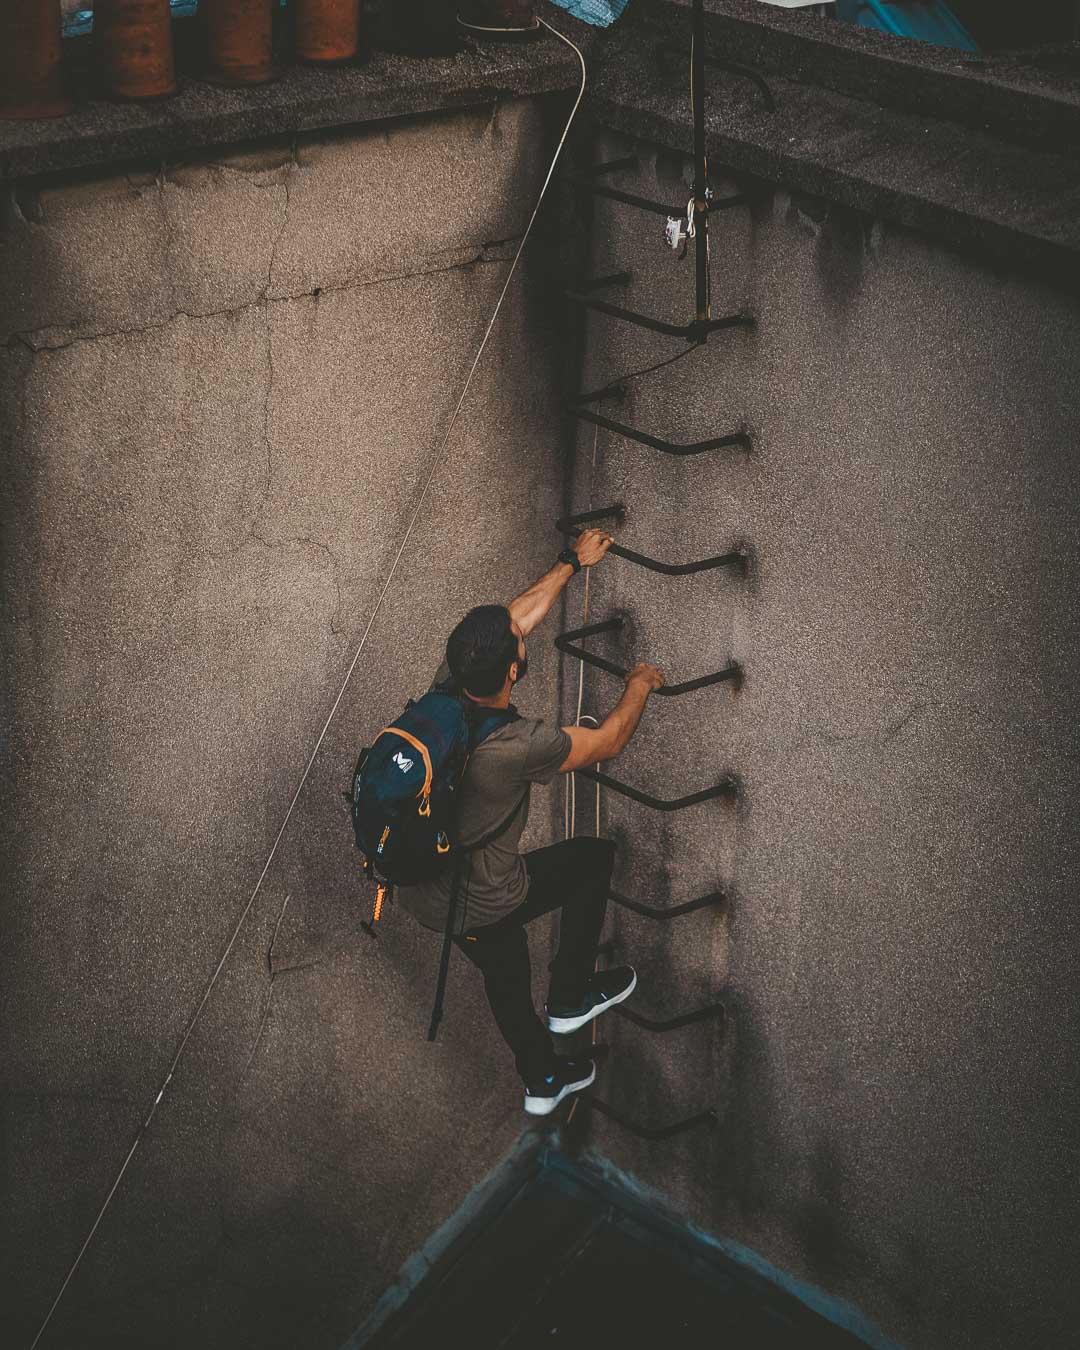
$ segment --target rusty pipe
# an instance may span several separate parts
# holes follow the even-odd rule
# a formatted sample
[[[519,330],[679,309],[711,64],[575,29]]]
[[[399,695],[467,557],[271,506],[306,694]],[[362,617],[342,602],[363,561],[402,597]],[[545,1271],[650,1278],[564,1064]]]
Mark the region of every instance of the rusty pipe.
[[[58,0],[21,0],[20,4],[8,3],[0,7],[0,118],[23,119],[59,117],[69,113],[73,106],[64,89],[61,15]]]
[[[176,92],[176,84],[171,15],[169,0],[95,0],[93,29],[96,55],[103,88],[107,96],[123,100],[139,100],[166,97]]]
[[[205,26],[207,65],[207,77],[211,82],[232,86],[241,86],[270,82],[279,73],[273,62],[273,19],[276,0],[200,0],[199,15]]]
[[[355,58],[359,49],[360,23],[360,0],[295,0],[295,54],[298,60],[313,63],[339,63]]]

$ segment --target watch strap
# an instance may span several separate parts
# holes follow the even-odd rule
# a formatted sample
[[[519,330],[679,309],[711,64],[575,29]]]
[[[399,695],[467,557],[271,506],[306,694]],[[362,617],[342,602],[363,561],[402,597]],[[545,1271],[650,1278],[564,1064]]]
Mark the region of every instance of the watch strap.
[[[569,564],[573,567],[575,575],[580,571],[582,565],[577,555],[571,548],[567,547],[562,550],[558,556],[558,561]]]

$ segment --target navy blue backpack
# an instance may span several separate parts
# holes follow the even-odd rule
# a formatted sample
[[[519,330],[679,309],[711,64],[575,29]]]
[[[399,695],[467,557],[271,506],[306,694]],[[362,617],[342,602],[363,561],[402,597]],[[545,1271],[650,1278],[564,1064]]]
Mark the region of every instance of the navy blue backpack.
[[[490,733],[518,719],[516,709],[494,710],[479,707],[443,685],[415,701],[409,700],[403,714],[377,736],[371,747],[361,752],[353,777],[350,804],[356,844],[364,856],[363,871],[378,885],[373,916],[376,923],[395,885],[412,885],[450,874],[451,890],[436,998],[428,1039],[434,1040],[440,1022],[464,856],[490,845],[508,829],[521,810],[527,793],[523,794],[511,814],[496,829],[464,850],[457,832],[457,801],[469,755]]]

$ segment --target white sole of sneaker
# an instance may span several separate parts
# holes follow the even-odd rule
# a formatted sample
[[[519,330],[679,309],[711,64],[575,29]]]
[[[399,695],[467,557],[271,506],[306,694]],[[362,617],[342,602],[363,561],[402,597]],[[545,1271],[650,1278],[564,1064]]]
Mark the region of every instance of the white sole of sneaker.
[[[596,1068],[594,1063],[591,1072],[588,1077],[570,1083],[564,1084],[557,1095],[553,1097],[532,1096],[526,1092],[525,1099],[525,1111],[530,1114],[539,1116],[551,1114],[564,1098],[574,1092],[579,1091],[593,1083],[596,1077]]]
[[[548,1015],[546,1020],[549,1032],[556,1035],[570,1034],[623,1001],[630,996],[636,987],[637,977],[635,972],[631,981],[627,988],[617,995],[596,1006],[586,1013],[572,1017],[557,1017]]]

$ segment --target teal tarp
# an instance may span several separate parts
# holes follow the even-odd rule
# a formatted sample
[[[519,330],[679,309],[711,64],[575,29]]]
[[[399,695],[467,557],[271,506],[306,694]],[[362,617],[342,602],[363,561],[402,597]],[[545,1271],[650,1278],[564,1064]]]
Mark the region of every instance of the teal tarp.
[[[938,0],[837,0],[837,17],[852,23],[901,36],[966,50],[977,51],[977,45],[967,30],[948,5]]]
[[[626,7],[628,0],[553,0],[554,3],[576,18],[597,27],[605,28],[611,26],[622,14]]]

